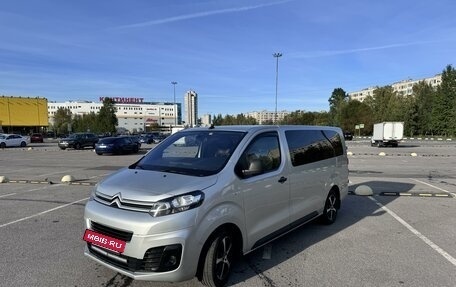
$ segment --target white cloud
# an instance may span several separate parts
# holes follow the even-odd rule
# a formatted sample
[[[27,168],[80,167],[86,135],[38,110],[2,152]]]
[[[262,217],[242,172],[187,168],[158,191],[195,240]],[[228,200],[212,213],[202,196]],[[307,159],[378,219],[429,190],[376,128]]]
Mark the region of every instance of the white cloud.
[[[424,44],[437,43],[434,41],[420,41],[422,42],[399,43],[380,46],[360,48],[349,49],[343,50],[328,50],[324,51],[304,52],[300,52],[290,53],[287,55],[291,58],[312,58],[325,57],[341,55],[346,54],[352,54],[356,53],[373,51],[377,50],[381,50],[397,48],[420,45]]]
[[[219,14],[223,14],[241,12],[272,6],[283,4],[288,2],[295,1],[293,0],[284,0],[268,3],[249,6],[229,8],[217,10],[208,11],[204,11],[196,13],[183,15],[154,20],[132,24],[116,27],[120,29],[139,28],[142,27],[158,25],[186,20],[197,18],[206,17]]]

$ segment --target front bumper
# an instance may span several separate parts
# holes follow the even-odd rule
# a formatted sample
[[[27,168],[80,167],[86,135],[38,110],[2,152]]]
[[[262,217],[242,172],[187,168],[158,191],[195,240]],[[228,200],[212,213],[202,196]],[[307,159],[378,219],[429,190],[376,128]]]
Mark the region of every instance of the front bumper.
[[[123,239],[127,242],[123,253],[121,254],[87,243],[85,249],[84,254],[99,263],[117,272],[137,280],[162,281],[178,282],[192,279],[196,274],[197,264],[202,246],[195,239],[193,230],[195,211],[191,210],[173,215],[155,218],[146,213],[129,211],[107,206],[94,201],[88,201],[85,211],[86,228],[100,232],[99,225],[114,229],[115,232],[120,231],[129,234]],[[174,226],[173,222],[178,222],[178,226]]]
[[[59,142],[58,145],[60,148],[71,148],[73,147],[73,143],[67,142]]]

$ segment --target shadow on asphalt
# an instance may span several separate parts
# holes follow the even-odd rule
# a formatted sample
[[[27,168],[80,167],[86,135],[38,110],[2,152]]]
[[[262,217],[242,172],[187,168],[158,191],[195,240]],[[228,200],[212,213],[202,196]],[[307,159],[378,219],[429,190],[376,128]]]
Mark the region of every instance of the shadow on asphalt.
[[[308,248],[348,228],[357,223],[366,217],[377,216],[381,215],[385,211],[378,211],[378,206],[372,203],[369,199],[362,196],[348,195],[342,204],[338,214],[337,221],[331,225],[325,225],[321,224],[318,218],[277,239],[271,243],[272,247],[270,259],[263,259],[264,247],[240,258],[236,263],[231,277],[228,286],[241,283],[255,276],[259,276],[267,281],[271,280],[271,286],[275,286],[271,279],[269,279],[265,273],[270,269],[296,256]],[[415,185],[399,182],[369,181],[358,184],[349,186],[350,191],[354,191],[358,185],[366,185],[372,188],[376,194],[387,191],[404,192],[411,190]],[[383,197],[382,204],[387,205],[398,197]],[[296,282],[290,281],[288,285],[293,287]],[[354,203],[357,208],[347,208],[347,206],[353,206]],[[362,202],[356,203],[357,199]]]

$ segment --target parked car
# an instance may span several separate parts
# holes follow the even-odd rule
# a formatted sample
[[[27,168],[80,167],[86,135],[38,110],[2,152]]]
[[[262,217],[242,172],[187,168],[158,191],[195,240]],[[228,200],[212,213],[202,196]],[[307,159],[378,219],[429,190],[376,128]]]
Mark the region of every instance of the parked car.
[[[85,255],[110,269],[135,279],[157,281],[182,281],[197,277],[204,284],[210,286],[225,286],[237,255],[250,253],[286,233],[318,217],[325,224],[335,223],[342,200],[348,195],[348,162],[343,134],[340,128],[312,126],[221,126],[208,128],[194,128],[176,132],[136,162],[110,175],[96,185],[85,208],[83,221],[86,227],[83,238],[86,242]]]
[[[29,137],[22,136],[18,134],[0,134],[0,148],[13,147],[24,147],[31,142]]]
[[[344,135],[345,140],[353,140],[353,134],[351,132],[347,131],[346,132],[345,130]]]
[[[86,147],[90,147],[95,148],[95,144],[97,143],[99,139],[95,134],[91,133],[73,133],[75,134],[70,134],[68,137],[60,139],[58,145],[60,149],[64,150],[67,148],[82,149]]]
[[[99,155],[106,154],[104,153],[115,154],[136,153],[139,151],[139,147],[137,143],[133,141],[131,137],[127,136],[122,136],[120,137],[109,137],[103,138],[98,141],[95,146],[95,152]]]
[[[154,142],[154,135],[152,134],[142,134],[140,137],[140,143],[149,144],[155,143]]]
[[[125,136],[123,137],[128,137],[139,146],[138,147],[139,149],[141,146],[140,136],[138,135],[127,135],[129,136]]]
[[[166,137],[166,136],[162,134],[159,134],[153,137],[155,138],[153,139],[154,143],[159,143],[165,139]]]
[[[44,138],[42,134],[40,133],[33,133],[30,137],[30,142],[33,143],[42,143],[44,142]]]

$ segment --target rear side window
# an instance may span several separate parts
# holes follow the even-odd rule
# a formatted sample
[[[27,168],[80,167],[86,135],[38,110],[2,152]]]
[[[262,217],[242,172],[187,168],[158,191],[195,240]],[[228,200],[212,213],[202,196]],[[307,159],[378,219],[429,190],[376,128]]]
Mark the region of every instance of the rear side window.
[[[334,148],[335,154],[335,156],[339,156],[344,154],[344,152],[342,142],[340,135],[336,131],[330,130],[326,130],[324,131],[323,131],[326,136],[331,143],[333,148]]]
[[[320,130],[291,130],[285,132],[287,140],[291,161],[293,166],[298,166],[311,163],[330,158],[335,157],[335,152],[332,144],[325,134]]]

